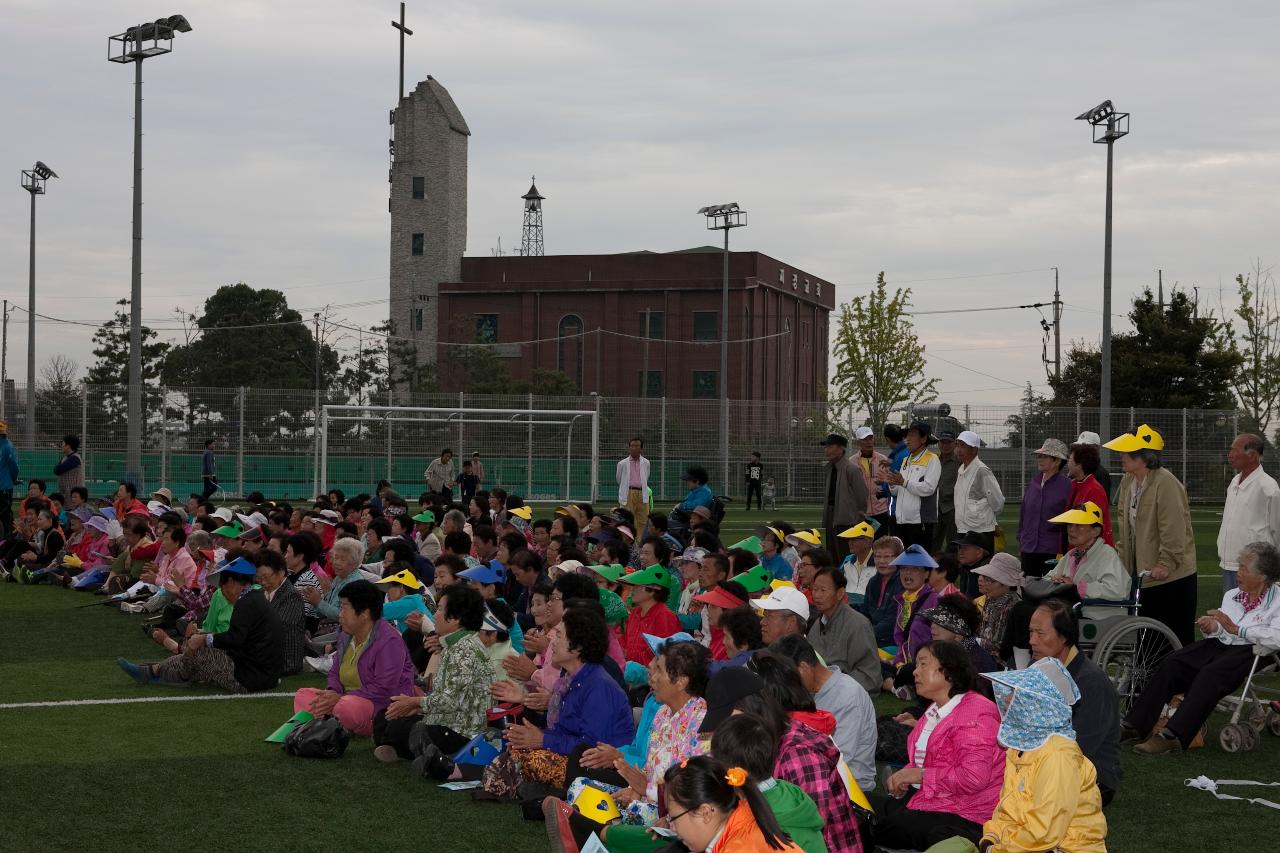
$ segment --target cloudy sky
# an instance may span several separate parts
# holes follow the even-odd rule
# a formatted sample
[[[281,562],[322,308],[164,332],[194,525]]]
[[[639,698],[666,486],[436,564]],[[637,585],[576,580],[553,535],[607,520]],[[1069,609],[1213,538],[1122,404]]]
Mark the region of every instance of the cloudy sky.
[[[1050,301],[1056,265],[1065,303],[1064,340],[1097,340],[1100,323],[1105,150],[1073,116],[1107,98],[1133,113],[1132,134],[1116,146],[1115,311],[1124,314],[1131,294],[1157,278],[1198,289],[1206,302],[1256,259],[1279,260],[1280,117],[1275,94],[1280,7],[1267,2],[802,2],[472,2],[410,0],[406,77],[413,82],[431,73],[449,88],[471,126],[469,254],[519,245],[520,197],[534,172],[545,196],[548,253],[672,250],[708,242],[697,207],[734,199],[750,211],[750,227],[734,233],[735,246],[762,251],[838,283],[841,301],[867,289],[879,270],[912,288],[920,311]],[[182,11],[195,29],[178,37],[173,54],[144,64],[144,317],[169,327],[174,308],[193,309],[220,283],[280,287],[301,310],[386,298],[388,262],[387,111],[395,102],[397,44],[388,0],[189,0],[181,8],[117,2],[0,0],[9,43],[0,60],[1,150],[14,182],[0,213],[0,296],[26,304],[28,200],[17,174],[40,158],[62,175],[39,202],[38,312],[87,323],[100,323],[129,288],[132,69],[106,62],[107,36],[139,21]],[[1012,404],[1024,382],[1044,383],[1036,311],[918,317],[946,401]],[[87,367],[92,327],[40,322],[37,365],[59,352]],[[10,322],[9,376],[24,376],[26,316],[17,311]],[[334,312],[365,325],[385,317],[385,302]]]

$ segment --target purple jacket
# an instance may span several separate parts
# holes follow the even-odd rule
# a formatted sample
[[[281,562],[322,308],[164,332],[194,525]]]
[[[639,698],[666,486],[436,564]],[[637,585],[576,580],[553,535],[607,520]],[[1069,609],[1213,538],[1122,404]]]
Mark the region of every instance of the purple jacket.
[[[895,662],[900,664],[912,661],[916,650],[923,644],[933,639],[929,622],[919,618],[919,613],[936,605],[938,598],[936,591],[927,583],[919,590],[917,599],[913,604],[911,621],[905,634],[901,626],[895,621],[894,640],[898,647]],[[900,615],[903,604],[902,593],[900,591],[894,598]]]
[[[398,631],[390,623],[380,619],[374,625],[373,634],[356,665],[362,687],[351,694],[373,702],[375,713],[386,708],[393,695],[416,695],[414,680],[415,671],[405,643]],[[351,638],[341,631],[338,636],[336,656],[328,675],[327,688],[340,694],[345,694],[339,675],[342,659]]]
[[[1062,525],[1048,523],[1048,519],[1065,512],[1072,490],[1071,480],[1059,472],[1051,478],[1044,484],[1038,472],[1025,489],[1021,505],[1018,536],[1020,551],[1035,554],[1058,554],[1062,547]]]

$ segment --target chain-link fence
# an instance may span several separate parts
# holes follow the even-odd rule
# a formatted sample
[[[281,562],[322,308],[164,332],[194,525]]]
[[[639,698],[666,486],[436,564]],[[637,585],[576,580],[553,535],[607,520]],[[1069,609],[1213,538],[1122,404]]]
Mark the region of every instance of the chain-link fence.
[[[489,418],[463,409],[599,412],[598,495],[607,502],[615,493],[615,467],[632,437],[641,437],[653,468],[650,481],[655,501],[675,501],[684,495],[683,472],[690,464],[704,465],[717,492],[737,497],[745,493],[747,460],[757,450],[780,501],[818,500],[824,479],[820,439],[832,428],[847,434],[867,420],[864,412],[834,416],[824,402],[729,402],[728,477],[725,481],[719,400],[566,396],[380,393],[357,401],[330,398],[307,390],[277,390],[249,386],[237,388],[147,388],[143,460],[146,485],[166,484],[177,494],[200,490],[203,443],[213,437],[220,484],[228,496],[256,490],[273,497],[301,498],[311,495],[316,484],[366,491],[385,477],[408,497],[422,490],[425,465],[447,446],[461,459],[480,451],[487,487],[500,486],[530,496],[586,498],[592,490],[591,418],[541,418],[531,437],[530,418],[505,414]],[[1193,502],[1221,502],[1232,474],[1224,454],[1244,420],[1237,412],[1112,408],[1110,430],[1100,429],[1098,409],[950,404],[895,411],[891,420],[904,425],[916,416],[933,422],[935,430],[975,430],[986,444],[982,455],[1013,502],[1036,469],[1030,455],[1049,436],[1071,444],[1082,430],[1101,432],[1104,440],[1146,422],[1164,436],[1164,464],[1185,482]],[[51,479],[64,433],[80,434],[92,493],[106,493],[124,470],[126,439],[126,388],[82,385],[39,393],[39,433],[33,442],[26,429],[26,393],[11,384],[4,396],[4,415],[20,454],[23,476]],[[316,421],[318,406],[353,403],[451,409],[436,422],[400,423],[382,413],[347,422],[330,434],[327,471],[320,477]],[[1104,465],[1118,473],[1116,455],[1104,452]],[[1277,461],[1273,454],[1265,461],[1274,474]]]

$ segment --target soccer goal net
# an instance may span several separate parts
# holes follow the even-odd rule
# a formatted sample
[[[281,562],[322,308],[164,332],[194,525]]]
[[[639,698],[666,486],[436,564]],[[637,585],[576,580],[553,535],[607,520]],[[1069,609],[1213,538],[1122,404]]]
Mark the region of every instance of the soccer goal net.
[[[321,409],[319,491],[338,487],[348,494],[372,490],[379,480],[387,479],[404,498],[412,502],[426,487],[424,469],[446,449],[452,450],[454,471],[460,473],[476,452],[483,469],[482,489],[502,488],[531,500],[595,500],[599,492],[599,414],[593,410],[517,408],[415,407],[365,405],[326,405]],[[453,488],[453,497],[459,498],[459,488]]]

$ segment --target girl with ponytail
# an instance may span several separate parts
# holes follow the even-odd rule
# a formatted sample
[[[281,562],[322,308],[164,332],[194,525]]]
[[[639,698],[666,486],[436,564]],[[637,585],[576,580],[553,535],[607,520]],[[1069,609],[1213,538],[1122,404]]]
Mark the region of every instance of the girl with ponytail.
[[[704,850],[710,853],[804,853],[780,827],[771,808],[756,784],[749,784],[749,773],[742,767],[728,767],[711,756],[698,756],[673,765],[666,771],[664,779],[667,824],[690,850]]]

